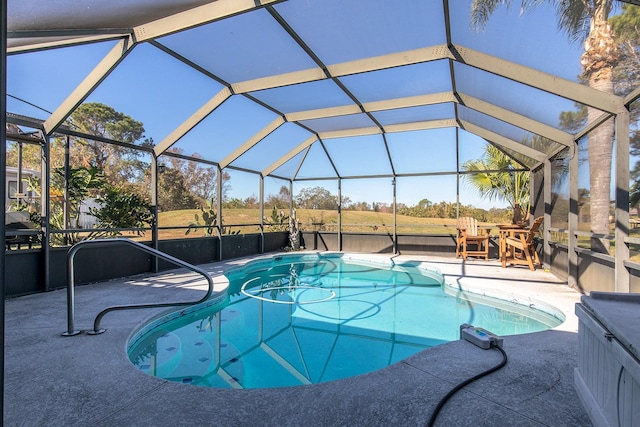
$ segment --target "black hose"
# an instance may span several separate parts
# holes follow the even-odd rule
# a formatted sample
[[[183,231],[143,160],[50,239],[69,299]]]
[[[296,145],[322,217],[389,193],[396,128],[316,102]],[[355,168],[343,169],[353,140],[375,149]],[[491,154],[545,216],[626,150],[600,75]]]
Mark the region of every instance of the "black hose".
[[[426,423],[427,427],[432,427],[434,424],[436,418],[444,405],[454,394],[467,385],[475,381],[500,369],[507,364],[507,356],[504,350],[500,347],[496,346],[492,346],[492,348],[496,349],[502,353],[503,358],[501,362],[497,365],[475,376],[464,381],[456,386],[445,396],[441,399],[432,414],[427,424]]]

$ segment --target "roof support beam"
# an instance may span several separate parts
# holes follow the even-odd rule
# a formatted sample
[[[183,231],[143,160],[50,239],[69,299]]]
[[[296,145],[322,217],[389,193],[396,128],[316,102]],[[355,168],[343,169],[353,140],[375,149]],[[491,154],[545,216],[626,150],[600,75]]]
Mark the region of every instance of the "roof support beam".
[[[164,36],[173,33],[235,15],[270,4],[278,3],[283,0],[218,0],[207,4],[197,7],[138,26],[134,28],[134,33],[137,41],[140,42]]]
[[[584,128],[577,132],[574,137],[576,141],[580,140],[582,138],[587,135],[600,125],[615,116],[608,113],[604,113],[591,122],[586,124]]]
[[[574,137],[575,141],[578,141],[603,123],[615,116],[611,113],[604,113],[598,117],[591,122],[586,124],[581,130],[576,133]],[[632,103],[640,97],[640,86],[625,96],[623,100],[624,105],[628,107]],[[552,153],[555,155],[556,153]]]
[[[328,66],[327,68],[330,74],[334,77],[338,77],[389,68],[445,59],[454,57],[451,52],[445,44],[394,53],[373,57],[351,61]]]
[[[297,121],[340,116],[361,113],[360,108],[356,105],[348,105],[344,106],[333,107],[289,113],[285,115],[287,121]]]
[[[389,125],[384,125],[384,130],[389,133],[410,131],[423,130],[442,128],[454,127],[458,127],[458,124],[456,120],[452,118],[453,119],[447,119],[424,121],[418,122],[404,123]]]
[[[438,45],[429,47],[336,64],[327,67],[328,74],[334,78],[343,76],[443,59],[451,59],[544,91],[608,112],[615,113],[623,102],[620,97],[602,92],[574,82],[521,65],[456,45],[451,50],[445,45]],[[326,79],[327,75],[323,69],[321,67],[236,83],[232,85],[234,93],[242,93]]]
[[[237,148],[219,163],[220,169],[223,169],[242,155],[247,151],[258,143],[266,137],[280,126],[286,122],[283,117],[279,117],[268,125],[243,144]]]
[[[125,58],[135,45],[132,38],[128,37],[119,41],[111,50],[78,86],[74,90],[53,113],[45,122],[43,126],[46,135],[51,135],[55,130],[59,126],[64,122],[74,109],[84,101],[91,93],[120,63]]]
[[[320,80],[328,78],[325,73],[321,68],[313,68],[310,69],[271,76],[245,81],[232,84],[233,91],[238,94],[261,90]]]
[[[640,87],[638,87],[625,96],[623,101],[625,105],[630,106],[630,104],[640,98]]]
[[[302,143],[290,151],[275,162],[263,170],[261,173],[262,176],[267,176],[287,162],[310,146],[318,140],[317,135],[313,135]]]
[[[456,98],[452,92],[438,93],[379,101],[363,104],[365,111],[370,112],[381,111],[400,108],[404,108],[450,102],[461,103],[469,108],[483,113],[525,130],[539,135],[569,147],[573,146],[574,137],[570,134],[553,127],[512,112],[484,101],[477,99],[462,93]],[[314,119],[359,113],[360,109],[356,105],[345,106],[288,113],[286,117],[288,121],[294,121]],[[420,122],[405,124],[383,125],[385,132],[395,132],[404,128],[408,130],[441,127],[457,126],[457,122],[444,119],[437,121]],[[420,123],[428,123],[427,127],[421,127]]]
[[[445,45],[439,45],[430,47],[390,54],[327,66],[327,72],[320,67],[250,80],[234,83],[232,87],[235,93],[243,93],[266,89],[279,87],[325,79],[332,77],[338,77],[406,65],[454,57]]]
[[[573,136],[570,134],[553,127],[486,102],[461,93],[458,94],[463,104],[472,109],[483,113],[500,120],[544,137],[568,147],[573,147]]]
[[[155,155],[158,156],[162,154],[187,133],[196,126],[210,114],[227,99],[231,96],[231,91],[225,87],[213,97],[191,116],[170,134],[161,141],[154,149]]]
[[[300,160],[298,165],[291,179],[291,183],[293,184],[293,181],[297,179],[296,178],[300,171],[305,161],[307,156],[311,149],[311,145],[304,150],[305,151],[301,159]],[[293,192],[291,189],[291,194],[293,194]]]
[[[384,132],[390,133],[407,131],[433,129],[438,128],[455,127],[459,126],[455,119],[443,119],[441,120],[437,120],[403,123],[384,126]],[[339,138],[359,136],[381,134],[382,132],[380,128],[376,127],[365,127],[363,128],[357,128],[323,132],[319,132],[319,136],[322,140],[335,138]]]
[[[334,84],[344,92],[361,111],[367,115],[367,117],[381,129],[382,127],[375,117],[365,111],[364,110],[360,101],[341,81],[331,74],[324,62],[317,56],[311,48],[296,32],[280,14],[272,7],[268,7],[267,10],[272,16],[281,26],[295,41],[312,59],[321,70],[325,73],[326,77],[331,79]]]
[[[24,39],[24,42],[20,42],[19,39],[12,39],[11,46],[7,48],[7,55],[25,53],[50,49],[73,46],[83,44],[93,43],[111,40],[120,39],[124,37],[128,37],[132,34],[129,32],[124,32],[118,33],[106,32],[99,34],[93,35],[66,37],[59,37],[45,40],[39,43],[33,41],[33,39]]]
[[[381,134],[382,132],[380,128],[376,127],[364,127],[366,128],[349,129],[332,131],[322,132],[317,133],[322,140],[327,139],[348,137],[370,135]]]
[[[75,37],[98,36],[108,34],[114,36],[119,36],[128,35],[132,32],[131,28],[92,28],[88,29],[65,29],[43,30],[27,30],[7,31],[7,38],[11,39],[40,38],[68,38]]]
[[[540,162],[547,160],[545,154],[529,147],[495,133],[463,120],[460,121],[465,130],[481,137],[489,141],[498,145],[514,151]]]
[[[595,108],[607,112],[616,113],[623,103],[622,98],[612,94],[593,89],[587,86],[508,61],[460,46],[454,44],[452,48],[457,61],[509,79],[527,85]]]
[[[428,94],[402,98],[390,99],[387,100],[363,103],[364,110],[371,112],[410,107],[431,105],[450,102],[457,102],[452,92],[442,92],[438,93]]]

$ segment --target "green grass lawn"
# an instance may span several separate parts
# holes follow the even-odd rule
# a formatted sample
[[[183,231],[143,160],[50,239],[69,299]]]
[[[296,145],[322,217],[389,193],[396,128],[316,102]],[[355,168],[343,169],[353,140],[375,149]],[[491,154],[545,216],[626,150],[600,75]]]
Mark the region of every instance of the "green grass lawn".
[[[343,210],[342,215],[342,232],[393,233],[393,214],[369,211],[355,211]],[[401,234],[456,234],[456,219],[425,218],[397,215],[397,232]],[[334,210],[323,210],[297,209],[296,213],[304,231],[324,231],[335,232],[338,228],[338,212]],[[255,225],[241,225],[245,224],[258,224],[260,220],[260,213],[258,209],[242,209],[224,209],[224,223],[228,232],[239,232],[243,234],[260,232],[259,227]],[[196,213],[202,225],[202,215],[199,209],[166,211],[159,214],[159,227],[187,227],[190,223],[194,223]],[[160,231],[160,239],[185,238],[186,228]],[[640,250],[637,245],[631,245],[631,261],[640,262]],[[566,234],[562,233],[552,232],[552,238],[560,243],[566,243]],[[187,237],[202,237],[205,233],[205,229],[191,230]],[[590,243],[588,238],[580,235],[578,245],[584,248],[589,248]],[[497,236],[498,230],[495,223],[483,223],[482,226],[493,227],[491,233]],[[581,223],[579,229],[585,231],[589,231],[589,224]],[[640,237],[640,229],[632,229],[632,237]],[[265,215],[268,220],[272,211],[265,210]],[[611,242],[611,253],[615,247],[615,242]],[[267,226],[265,232],[274,230]]]
[[[369,211],[351,211],[343,210],[342,215],[342,232],[393,233],[394,214]],[[397,215],[397,225],[398,233],[409,234],[456,234],[456,219],[425,218]],[[321,210],[297,209],[296,214],[303,231],[337,231],[338,219],[338,212],[334,210]],[[259,209],[224,209],[223,223],[231,232],[251,233],[260,231],[258,226],[241,224],[258,224],[260,220]],[[194,222],[196,213],[203,225],[200,209],[190,209],[165,212],[159,213],[159,227],[185,227]],[[161,239],[185,237],[185,229],[178,229],[174,230],[161,230]],[[190,236],[198,237],[204,235],[204,229],[190,231]],[[265,211],[265,216],[269,219],[271,212]],[[495,223],[487,223],[482,226],[495,226]],[[269,227],[265,227],[265,231],[270,231]],[[497,227],[492,232],[497,234]]]

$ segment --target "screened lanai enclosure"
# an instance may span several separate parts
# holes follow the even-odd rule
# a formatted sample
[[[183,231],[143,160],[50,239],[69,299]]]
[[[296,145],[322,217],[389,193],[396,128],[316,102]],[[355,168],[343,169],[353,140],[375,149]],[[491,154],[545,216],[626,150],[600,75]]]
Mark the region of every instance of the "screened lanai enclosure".
[[[190,262],[199,263],[289,248],[291,227],[300,231],[294,248],[455,256],[457,217],[472,216],[491,229],[491,256],[496,257],[498,224],[511,222],[516,204],[527,218],[545,217],[537,245],[545,267],[582,291],[640,292],[638,253],[637,170],[638,66],[637,4],[615,1],[563,2],[583,6],[576,16],[558,12],[556,2],[499,5],[479,0],[141,0],[83,1],[9,0],[6,4],[6,53],[2,76],[6,81],[2,175],[5,182],[5,265],[10,295],[64,287],[68,247],[81,240],[120,236],[134,238]],[[82,280],[88,281],[167,267],[125,250],[96,249],[86,255],[91,262]]]

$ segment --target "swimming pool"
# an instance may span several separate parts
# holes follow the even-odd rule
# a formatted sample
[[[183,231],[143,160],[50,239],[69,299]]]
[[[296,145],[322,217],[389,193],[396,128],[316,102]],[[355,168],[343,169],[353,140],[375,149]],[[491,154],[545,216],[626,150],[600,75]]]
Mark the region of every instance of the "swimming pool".
[[[134,335],[129,345],[129,358],[136,367],[145,373],[173,381],[209,387],[232,388],[252,388],[277,387],[319,383],[366,373],[388,366],[427,348],[459,338],[459,325],[467,323],[487,329],[499,335],[519,334],[540,331],[556,326],[565,321],[562,313],[551,308],[538,310],[511,302],[460,291],[446,284],[438,270],[422,262],[393,263],[389,260],[373,260],[365,256],[337,254],[292,254],[251,261],[243,268],[228,272],[229,288],[223,298],[204,307],[180,312],[157,320]]]

